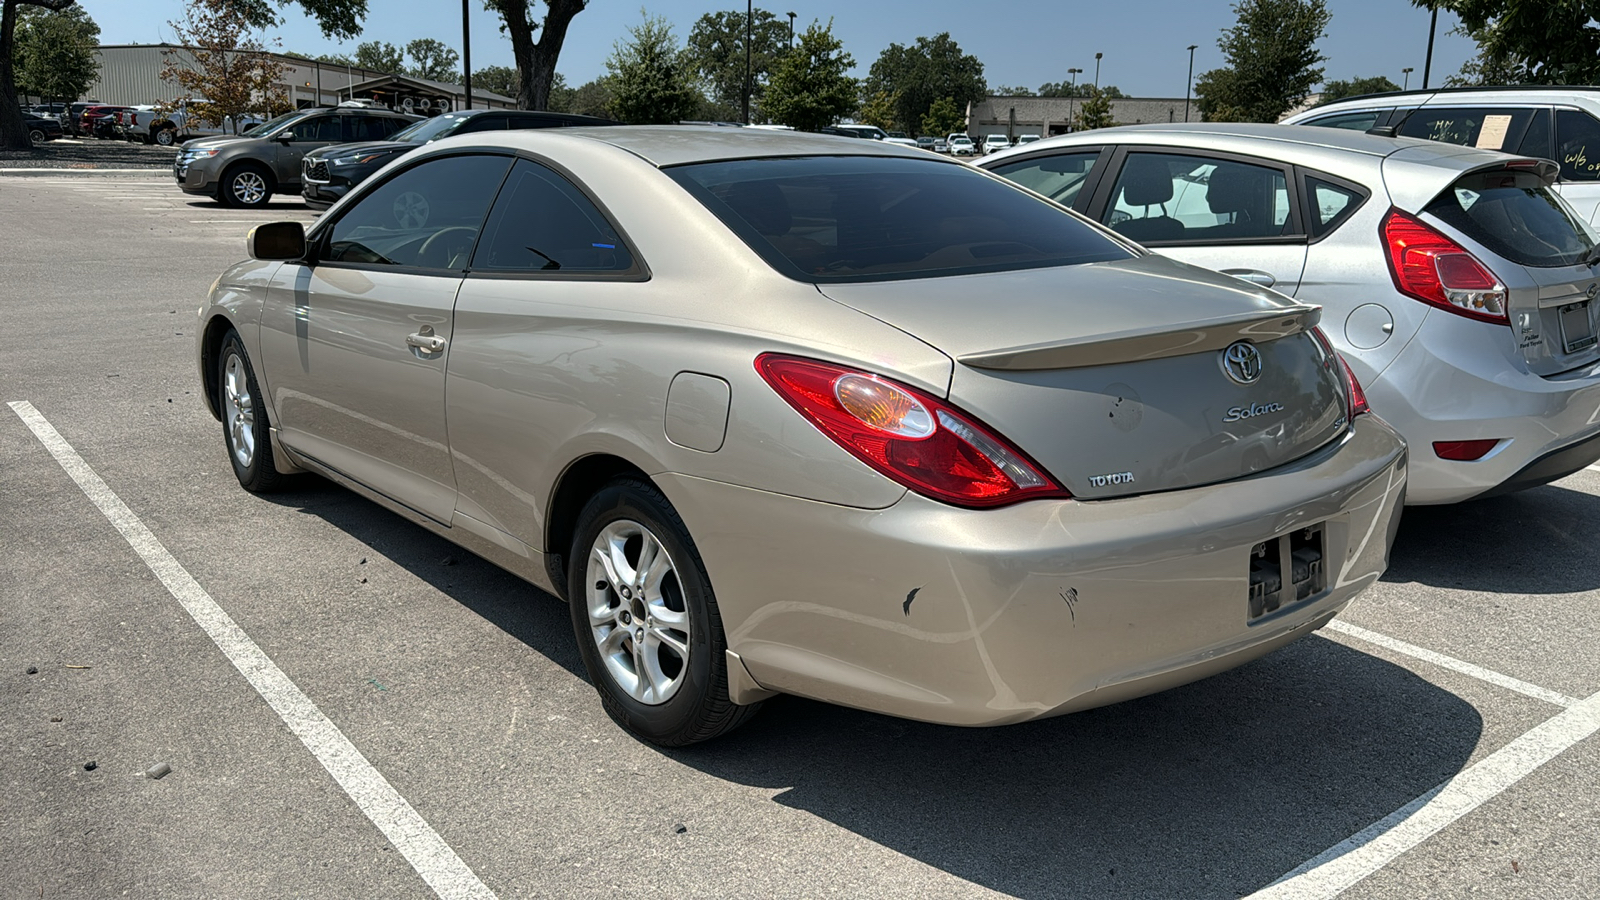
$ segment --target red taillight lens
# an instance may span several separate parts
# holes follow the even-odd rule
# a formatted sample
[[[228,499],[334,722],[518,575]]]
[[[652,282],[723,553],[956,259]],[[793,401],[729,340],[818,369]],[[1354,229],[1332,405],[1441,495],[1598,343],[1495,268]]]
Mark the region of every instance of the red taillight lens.
[[[873,374],[814,360],[765,353],[756,359],[756,370],[779,395],[833,441],[883,475],[920,494],[962,507],[992,507],[1042,497],[1067,497],[1071,495],[1016,448],[952,406],[932,396]]]
[[[1432,443],[1436,456],[1442,459],[1457,461],[1474,461],[1482,458],[1498,443],[1500,439],[1483,439],[1464,441],[1437,441]]]
[[[1509,324],[1506,308],[1507,291],[1496,276],[1459,244],[1415,218],[1392,208],[1383,222],[1382,231],[1392,276],[1397,289],[1407,295],[1459,315],[1498,324]]]
[[[1311,330],[1313,336],[1326,352],[1328,359],[1336,361],[1342,372],[1346,393],[1346,403],[1348,418],[1352,419],[1356,416],[1370,411],[1367,399],[1363,389],[1346,361],[1333,347],[1330,340],[1319,326],[1314,326]]]

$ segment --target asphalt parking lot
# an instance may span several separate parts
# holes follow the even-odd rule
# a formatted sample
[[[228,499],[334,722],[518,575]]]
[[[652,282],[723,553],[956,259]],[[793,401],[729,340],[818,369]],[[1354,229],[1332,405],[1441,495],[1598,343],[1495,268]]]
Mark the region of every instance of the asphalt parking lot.
[[[1600,470],[1510,497],[1406,513],[1389,573],[1328,629],[1248,666],[1165,694],[1058,719],[987,731],[935,727],[782,697],[742,730],[713,745],[667,752],[632,741],[610,722],[585,679],[561,603],[402,519],[315,477],[271,498],[245,494],[229,469],[218,424],[202,406],[193,356],[194,313],[213,278],[242,255],[246,229],[273,218],[314,219],[296,198],[276,198],[266,212],[240,212],[182,194],[165,174],[0,176],[0,552],[0,763],[1,896],[50,898],[697,897],[1600,897],[1600,647],[1593,624],[1600,601]]]

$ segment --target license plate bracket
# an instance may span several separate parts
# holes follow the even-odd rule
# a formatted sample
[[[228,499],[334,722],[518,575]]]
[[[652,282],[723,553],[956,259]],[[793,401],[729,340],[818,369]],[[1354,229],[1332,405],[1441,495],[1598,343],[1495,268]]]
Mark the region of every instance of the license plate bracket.
[[[1598,342],[1591,316],[1590,303],[1588,299],[1559,307],[1558,313],[1563,344],[1566,353],[1573,353],[1593,346]]]
[[[1325,523],[1317,523],[1258,544],[1252,548],[1249,559],[1248,622],[1252,624],[1275,615],[1321,594],[1328,587],[1325,560]]]

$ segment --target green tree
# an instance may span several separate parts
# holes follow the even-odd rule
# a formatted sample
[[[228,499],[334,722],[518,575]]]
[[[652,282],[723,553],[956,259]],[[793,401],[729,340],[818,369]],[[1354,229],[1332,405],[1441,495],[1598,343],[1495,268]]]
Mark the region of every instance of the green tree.
[[[964,132],[967,119],[952,97],[943,97],[934,101],[925,115],[921,119],[921,134],[942,137],[953,133]]]
[[[542,110],[549,108],[550,93],[555,84],[555,69],[571,20],[587,6],[588,0],[544,0],[546,13],[541,23],[534,18],[532,0],[485,0],[486,7],[499,13],[503,21],[503,31],[509,36],[520,79],[517,104],[524,109]],[[536,43],[532,36],[536,30],[541,33]]]
[[[982,63],[974,56],[964,53],[947,31],[930,38],[919,36],[913,46],[891,44],[872,65],[863,87],[866,95],[871,96],[881,92],[895,98],[895,120],[905,123],[920,122],[936,99],[951,97],[959,107],[983,99],[988,92]]]
[[[1096,89],[1090,84],[1090,91],[1077,107],[1074,117],[1074,130],[1090,130],[1109,127],[1115,124],[1112,115],[1110,98],[1105,91]]]
[[[832,34],[832,19],[825,27],[814,21],[798,39],[797,48],[779,61],[772,74],[766,97],[766,111],[773,121],[811,132],[833,123],[856,109],[858,82],[846,74],[855,64],[852,56],[842,51],[842,43]]]
[[[404,53],[400,48],[387,42],[377,41],[368,41],[357,45],[354,57],[355,66],[369,70],[391,74],[401,74],[405,72]]]
[[[267,31],[283,24],[283,20],[274,9],[297,5],[307,15],[315,19],[325,37],[346,40],[359,35],[367,12],[367,0],[276,0],[275,5],[266,0],[227,0],[226,6],[230,14],[239,18],[249,31]]]
[[[884,92],[880,91],[864,99],[855,116],[856,120],[862,123],[874,125],[886,131],[899,130],[895,116],[894,98]],[[913,130],[915,126],[910,124],[907,130]]]
[[[990,95],[995,96],[1022,97],[1031,97],[1036,96],[1035,92],[1031,89],[1020,86],[1015,86],[1003,85],[990,88]]]
[[[1328,103],[1341,99],[1369,94],[1400,91],[1401,87],[1383,75],[1372,77],[1329,81],[1325,83],[1319,103]]]
[[[269,51],[247,18],[235,14],[231,0],[189,0],[183,19],[167,23],[182,49],[163,50],[161,78],[179,88],[175,100],[189,100],[189,109],[200,118],[219,125],[230,122],[236,131],[240,116],[246,113],[275,112],[290,108],[286,90],[279,82],[287,66]]]
[[[1238,0],[1233,7],[1238,23],[1232,28],[1224,29],[1218,43],[1229,65],[1200,74],[1195,85],[1198,108],[1207,121],[1275,122],[1291,108],[1305,100],[1312,86],[1322,80],[1323,70],[1317,64],[1327,59],[1314,46],[1324,35],[1330,18],[1324,0]]]
[[[1095,88],[1092,82],[1075,83],[1071,81],[1042,84],[1037,91],[1039,97],[1061,98],[1074,97],[1081,98],[1089,97]],[[1105,85],[1099,88],[1101,94],[1108,99],[1121,99],[1128,96],[1114,85]]]
[[[704,81],[709,97],[721,113],[714,118],[736,118],[742,115],[746,73],[746,15],[743,10],[703,14],[690,31],[685,48],[688,61],[695,74]],[[772,12],[757,8],[752,15],[750,50],[751,110],[752,121],[765,121],[760,112],[763,98],[774,65],[788,50],[788,22],[779,20]]]
[[[72,6],[76,0],[0,0],[0,150],[24,150],[32,148],[32,144],[17,95],[14,66],[16,27],[19,9],[24,6],[39,7],[57,13]]]
[[[613,117],[612,108],[612,83],[609,77],[603,76],[573,89],[569,105],[565,111],[575,113],[609,118]]]
[[[456,67],[459,60],[459,54],[437,39],[429,38],[421,38],[409,42],[405,48],[405,52],[415,63],[408,71],[413,77],[444,82],[458,82],[462,79]]]
[[[1453,11],[1461,20],[1461,30],[1477,42],[1481,54],[1468,63],[1456,80],[1473,83],[1586,85],[1600,83],[1600,30],[1589,24],[1600,17],[1600,3],[1595,0],[1411,0],[1417,6]]]
[[[17,84],[23,93],[35,95],[47,101],[70,102],[85,94],[98,73],[98,63],[95,55],[100,29],[81,6],[73,6],[61,11],[34,8],[21,10],[15,34],[15,59]]]
[[[515,98],[518,90],[519,78],[515,68],[501,65],[491,65],[474,70],[472,74],[473,86],[476,89],[484,90]],[[566,88],[558,75],[557,80],[561,87]]]
[[[687,58],[679,47],[671,25],[663,18],[646,15],[642,24],[628,28],[629,39],[617,42],[605,63],[612,82],[611,108],[618,119],[629,124],[668,124],[692,118],[699,112],[703,98],[693,82]]]

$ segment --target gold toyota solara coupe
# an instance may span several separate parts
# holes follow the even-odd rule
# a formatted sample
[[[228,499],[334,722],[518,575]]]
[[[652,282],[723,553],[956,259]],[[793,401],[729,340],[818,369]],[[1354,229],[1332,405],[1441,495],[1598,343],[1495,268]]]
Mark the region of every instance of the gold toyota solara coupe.
[[[634,736],[663,745],[689,744],[728,732],[780,691],[924,721],[972,726],[1011,723],[1113,703],[1205,677],[1263,655],[1323,626],[1384,571],[1405,493],[1407,453],[1317,328],[1319,309],[1227,276],[1163,258],[1033,193],[962,163],[882,142],[695,126],[491,132],[440,141],[401,157],[336,204],[306,233],[298,223],[263,224],[251,233],[248,260],[222,274],[200,312],[198,366],[233,468],[247,491],[269,491],[304,469],[329,477],[566,599],[584,661],[606,711]]]

